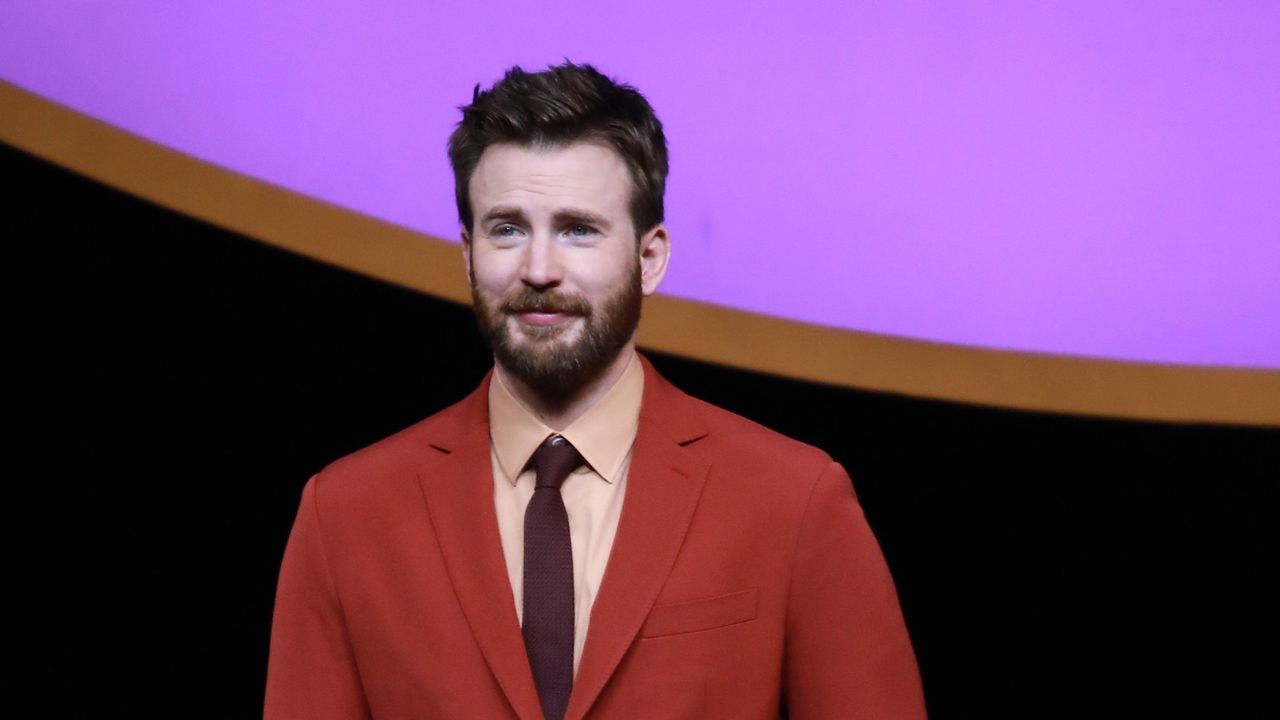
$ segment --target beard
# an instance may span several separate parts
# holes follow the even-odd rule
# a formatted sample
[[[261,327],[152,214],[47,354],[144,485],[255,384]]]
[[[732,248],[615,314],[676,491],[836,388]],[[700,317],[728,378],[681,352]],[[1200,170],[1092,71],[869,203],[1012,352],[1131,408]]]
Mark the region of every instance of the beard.
[[[640,267],[637,259],[626,281],[596,309],[581,295],[559,293],[553,288],[541,290],[525,286],[517,293],[500,301],[480,291],[471,275],[473,306],[479,328],[499,364],[548,403],[561,405],[571,399],[576,392],[601,376],[635,334],[640,318],[642,297]],[[520,324],[517,329],[510,329],[515,314],[522,312],[556,312],[582,319],[581,324],[572,320],[553,326],[535,326]],[[564,339],[578,324],[583,326],[574,340]]]

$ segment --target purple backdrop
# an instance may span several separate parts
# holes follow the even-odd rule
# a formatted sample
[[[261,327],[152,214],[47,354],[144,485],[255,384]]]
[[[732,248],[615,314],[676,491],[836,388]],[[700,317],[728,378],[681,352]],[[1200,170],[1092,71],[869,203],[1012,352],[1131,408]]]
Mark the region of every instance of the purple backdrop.
[[[0,78],[168,146],[327,201],[444,237],[458,234],[444,142],[475,82],[491,83],[512,63],[536,69],[566,57],[593,64],[645,91],[666,124],[673,157],[667,218],[676,248],[666,293],[832,326],[990,347],[1178,363],[1280,367],[1280,3],[1272,2],[705,2],[369,2],[75,2],[5,3],[0,28]]]

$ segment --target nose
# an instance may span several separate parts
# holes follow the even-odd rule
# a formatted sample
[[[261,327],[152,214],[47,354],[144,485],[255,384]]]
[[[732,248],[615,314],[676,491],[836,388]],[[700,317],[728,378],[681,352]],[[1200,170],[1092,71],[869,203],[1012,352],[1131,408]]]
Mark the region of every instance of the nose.
[[[557,285],[563,280],[563,269],[559,255],[560,249],[554,238],[539,233],[535,235],[527,245],[521,269],[521,280],[526,284],[537,289],[546,289]]]

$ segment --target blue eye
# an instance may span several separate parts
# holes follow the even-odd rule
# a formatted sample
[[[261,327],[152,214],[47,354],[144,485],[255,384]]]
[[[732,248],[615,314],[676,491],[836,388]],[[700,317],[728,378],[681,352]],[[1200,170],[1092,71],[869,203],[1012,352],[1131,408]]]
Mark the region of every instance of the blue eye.
[[[583,225],[574,225],[570,227],[569,232],[572,235],[582,237],[590,234],[594,231],[590,227]]]
[[[491,229],[488,236],[493,244],[498,247],[514,247],[523,241],[524,231],[518,226],[508,223],[495,226]]]

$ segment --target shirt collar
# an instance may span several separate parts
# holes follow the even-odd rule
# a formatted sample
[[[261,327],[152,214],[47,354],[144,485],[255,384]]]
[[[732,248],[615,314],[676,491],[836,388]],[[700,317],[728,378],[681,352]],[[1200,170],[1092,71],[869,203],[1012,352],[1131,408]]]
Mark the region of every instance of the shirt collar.
[[[644,372],[633,352],[626,368],[614,385],[588,410],[560,433],[576,448],[591,468],[604,480],[611,483],[617,478],[630,451],[637,431],[640,407],[643,394]],[[509,391],[498,373],[494,373],[489,389],[490,431],[491,440],[500,468],[510,483],[514,484],[535,450],[548,436],[556,432],[545,425]]]

